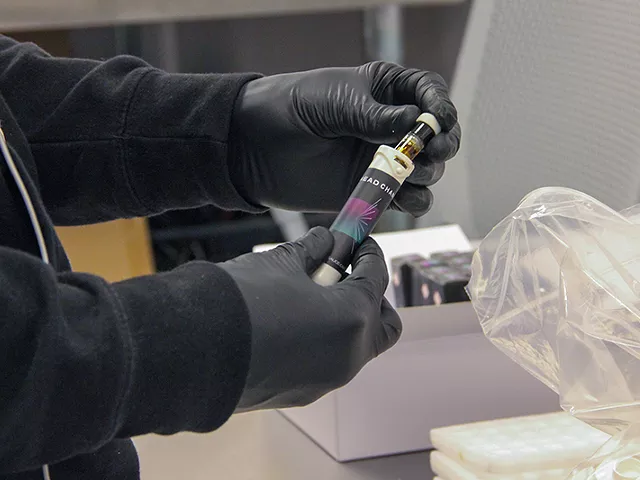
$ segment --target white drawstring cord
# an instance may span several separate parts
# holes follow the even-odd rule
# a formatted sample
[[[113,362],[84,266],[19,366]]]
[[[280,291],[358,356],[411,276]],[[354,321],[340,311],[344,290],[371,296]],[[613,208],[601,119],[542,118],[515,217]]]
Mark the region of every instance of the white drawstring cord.
[[[45,239],[30,196],[11,154],[9,149],[3,129],[0,126],[0,148],[6,164],[17,186],[24,203],[27,209],[30,220],[36,236],[41,257],[46,264],[50,264],[49,256],[47,251]],[[48,465],[43,465],[42,470],[44,480],[51,480],[50,472]]]
[[[13,178],[19,190],[28,212],[29,217],[36,236],[42,260],[49,265],[49,258],[45,241],[31,198],[9,150],[3,130],[0,126],[0,148],[6,163]]]

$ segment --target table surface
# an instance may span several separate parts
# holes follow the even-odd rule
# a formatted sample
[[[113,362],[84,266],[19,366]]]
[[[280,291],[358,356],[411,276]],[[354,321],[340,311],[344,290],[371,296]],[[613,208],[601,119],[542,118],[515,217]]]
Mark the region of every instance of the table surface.
[[[344,10],[389,4],[388,0],[179,0],[46,0],[3,0],[0,4],[0,30],[4,32],[34,29],[79,27],[81,26],[172,21],[207,18],[224,18],[251,15],[294,13],[333,10]],[[460,3],[465,0],[400,0],[404,4],[449,4]]]
[[[173,480],[177,478],[188,480],[210,480],[215,479],[238,480],[429,480],[433,478],[429,465],[429,453],[425,452],[341,464],[336,462],[313,442],[277,412],[269,411],[234,416],[218,431],[207,435],[184,434],[169,437],[147,436],[136,439],[136,444],[140,455],[142,480]]]

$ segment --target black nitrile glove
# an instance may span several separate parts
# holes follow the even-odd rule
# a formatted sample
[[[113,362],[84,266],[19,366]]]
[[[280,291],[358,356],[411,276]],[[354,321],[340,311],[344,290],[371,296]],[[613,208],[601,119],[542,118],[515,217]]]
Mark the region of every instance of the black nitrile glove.
[[[333,287],[322,287],[313,282],[310,276],[328,256],[333,246],[333,237],[327,229],[317,226],[297,242],[283,245],[269,252],[248,254],[220,265],[237,283],[249,308],[252,327],[252,356],[246,386],[238,407],[238,411],[306,405],[350,381],[366,363],[395,344],[401,334],[401,323],[398,315],[383,296],[388,282],[388,274],[381,250],[373,240],[367,239],[356,253],[352,275]]]
[[[233,115],[230,137],[230,169],[233,183],[246,200],[254,204],[300,211],[335,212],[339,211],[369,164],[378,144],[396,144],[413,126],[420,113],[427,112],[435,114],[444,131],[432,140],[416,162],[416,169],[397,195],[391,207],[419,216],[427,212],[432,204],[432,196],[428,188],[443,176],[445,161],[454,156],[459,147],[461,134],[456,111],[449,98],[446,84],[439,75],[382,62],[375,62],[356,68],[331,68],[265,77],[249,82],[240,94]]]

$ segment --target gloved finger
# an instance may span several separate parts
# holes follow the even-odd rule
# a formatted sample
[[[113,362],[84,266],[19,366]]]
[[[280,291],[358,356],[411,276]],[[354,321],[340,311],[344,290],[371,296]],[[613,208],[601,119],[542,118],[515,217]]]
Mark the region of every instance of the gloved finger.
[[[360,290],[367,294],[367,297],[379,303],[382,299],[387,287],[389,280],[389,275],[383,253],[377,242],[371,238],[367,238],[356,251],[352,265],[352,273],[343,281],[339,284],[341,288],[355,288]]]
[[[307,274],[311,275],[327,259],[331,252],[334,244],[334,237],[326,227],[314,227],[309,232],[292,244],[300,262]]]
[[[456,124],[450,132],[443,132],[431,139],[426,146],[422,153],[417,157],[416,162],[419,163],[444,162],[454,157],[459,150],[461,139],[461,128],[459,124]]]
[[[390,85],[393,97],[393,103],[413,104],[418,106],[421,112],[428,112],[436,116],[444,132],[452,130],[457,122],[457,110],[450,99],[448,86],[442,77],[437,73],[404,68],[401,72],[389,72],[395,75]]]
[[[444,132],[451,131],[457,123],[458,115],[455,107],[450,99],[448,86],[441,76],[432,72],[424,72],[417,82],[415,93],[416,104],[424,111],[432,113],[438,120]]]
[[[335,118],[338,123],[333,129],[341,136],[351,136],[367,142],[377,144],[396,143],[411,129],[421,112],[417,106],[413,105],[396,106],[380,104],[370,96],[366,101],[350,104],[344,107],[340,115]]]
[[[402,332],[402,323],[399,315],[386,298],[383,298],[381,309],[381,321],[383,328],[376,337],[376,343],[375,347],[376,351],[376,356],[381,354],[396,344],[400,337]]]
[[[433,202],[433,194],[427,187],[416,185],[409,183],[404,183],[394,199],[391,208],[397,210],[410,214],[416,218],[420,217],[425,214],[431,209]]]
[[[445,162],[439,162],[437,163],[428,163],[425,165],[416,163],[415,168],[411,175],[407,178],[406,182],[415,185],[427,187],[432,186],[440,180],[444,174],[445,168]]]

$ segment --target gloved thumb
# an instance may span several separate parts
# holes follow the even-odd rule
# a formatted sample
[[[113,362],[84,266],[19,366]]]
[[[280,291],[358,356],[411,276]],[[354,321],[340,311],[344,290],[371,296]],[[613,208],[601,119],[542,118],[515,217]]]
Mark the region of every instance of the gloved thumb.
[[[401,106],[385,105],[379,103],[372,99],[368,102],[362,103],[355,107],[350,109],[349,114],[354,116],[353,121],[347,123],[353,126],[352,131],[346,133],[365,141],[376,144],[381,144],[394,143],[400,141],[405,134],[413,127],[416,120],[421,113],[418,107],[414,105],[405,105]]]
[[[342,288],[347,287],[367,292],[366,298],[375,302],[380,310],[379,322],[372,323],[373,331],[372,358],[387,350],[397,342],[402,331],[402,324],[398,314],[384,297],[389,279],[388,272],[382,251],[378,244],[372,239],[368,237],[358,250],[354,259],[352,274],[339,284]],[[350,295],[355,298],[354,294]]]
[[[348,286],[363,291],[367,291],[367,298],[377,299],[376,301],[381,302],[389,281],[389,276],[383,253],[381,249],[375,240],[369,237],[361,245],[356,251],[352,264],[352,273],[340,284],[344,287]]]
[[[299,259],[301,264],[309,275],[315,272],[320,265],[327,259],[333,249],[334,241],[334,237],[326,227],[314,227],[306,234],[295,242],[293,244],[294,249]]]

